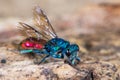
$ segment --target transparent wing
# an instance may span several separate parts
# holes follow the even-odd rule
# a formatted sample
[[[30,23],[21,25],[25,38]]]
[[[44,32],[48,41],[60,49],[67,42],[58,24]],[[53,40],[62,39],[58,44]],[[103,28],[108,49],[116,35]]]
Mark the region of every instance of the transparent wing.
[[[52,38],[58,37],[57,36],[54,30],[47,17],[44,13],[40,8],[38,5],[37,7],[36,7],[33,9],[34,21],[35,22],[34,27],[31,26],[25,23],[20,22],[18,23],[22,26],[19,26],[19,28],[20,32],[24,35],[22,36],[31,37],[35,37],[39,39],[40,38],[47,40],[50,40]]]
[[[35,26],[39,32],[41,32],[46,35],[50,38],[50,37],[53,38],[57,37],[57,36],[54,30],[47,17],[40,7],[38,6],[34,8],[33,11],[34,18]]]
[[[19,30],[22,34],[24,36],[29,37],[42,38],[46,40],[49,40],[46,35],[38,31],[38,30],[31,26],[25,23],[20,22],[18,23],[22,26],[19,26]]]

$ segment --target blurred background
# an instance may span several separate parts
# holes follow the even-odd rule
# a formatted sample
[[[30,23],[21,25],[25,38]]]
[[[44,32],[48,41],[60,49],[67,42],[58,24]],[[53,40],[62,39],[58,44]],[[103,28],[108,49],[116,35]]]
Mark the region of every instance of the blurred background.
[[[47,0],[19,0],[0,0],[0,31],[7,30],[7,29],[9,30],[11,29],[12,31],[11,27],[14,28],[12,25],[16,24],[19,21],[25,21],[27,22],[31,20],[32,16],[32,10],[34,6],[39,5],[40,5],[43,10],[45,11],[54,27],[55,28],[59,27],[59,28],[63,29],[68,28],[73,28],[77,27],[82,28],[78,31],[76,32],[86,33],[90,32],[90,30],[82,29],[86,27],[107,26],[111,27],[111,25],[115,27],[115,26],[119,26],[119,21],[120,11],[119,13],[120,1],[118,0],[83,0],[78,0],[74,1],[70,0],[62,0],[58,1],[54,0],[51,1]],[[11,26],[7,27],[7,25],[10,25],[11,23]]]
[[[59,36],[79,45],[81,50],[81,57],[83,61],[98,60],[102,60],[109,61],[113,63],[117,63],[118,65],[120,58],[120,0],[74,0],[76,1],[70,0],[0,0],[0,46],[3,46],[8,45],[9,42],[12,43],[21,38],[17,36],[20,34],[17,30],[16,27],[17,26],[19,21],[29,23],[27,24],[32,23],[32,10],[34,6],[39,5],[45,12],[49,18],[50,21]],[[92,55],[90,56],[87,55]]]
[[[120,25],[120,10],[120,1],[118,0],[83,0],[78,0],[74,1],[70,0],[62,0],[58,1],[54,0],[51,1],[47,0],[19,0],[0,0],[0,30],[1,32],[5,30],[14,30],[12,29],[16,26],[12,26],[18,23],[16,22],[23,21],[28,22],[32,20],[32,10],[34,6],[39,5],[40,5],[43,10],[45,11],[49,18],[53,26],[56,30],[63,29],[61,30],[68,28],[66,29],[70,29],[74,32],[70,35],[75,35],[81,33],[94,33],[92,32],[94,28],[91,28],[92,27],[102,27],[104,26],[115,27]],[[75,29],[78,28],[80,28],[76,30],[72,30]],[[89,30],[86,29],[90,28]],[[62,35],[64,34],[59,34]],[[73,29],[71,29],[72,27]],[[66,34],[67,36],[67,33]]]

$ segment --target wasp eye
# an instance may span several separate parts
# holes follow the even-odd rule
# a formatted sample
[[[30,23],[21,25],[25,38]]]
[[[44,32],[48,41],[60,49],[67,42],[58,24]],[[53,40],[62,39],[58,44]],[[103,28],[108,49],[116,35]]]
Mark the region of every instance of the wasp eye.
[[[69,48],[66,53],[66,54],[69,58],[70,54]]]

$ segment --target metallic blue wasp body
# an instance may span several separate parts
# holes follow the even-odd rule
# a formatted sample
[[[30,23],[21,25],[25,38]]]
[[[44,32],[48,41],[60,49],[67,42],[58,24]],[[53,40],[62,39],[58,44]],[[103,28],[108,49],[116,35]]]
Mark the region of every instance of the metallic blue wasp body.
[[[78,57],[79,49],[78,45],[76,44],[70,44],[70,42],[65,40],[61,38],[58,38],[48,19],[44,13],[40,8],[41,7],[36,7],[34,10],[34,15],[35,23],[37,27],[32,27],[24,23],[22,23],[20,21],[21,26],[22,24],[23,30],[22,28],[22,33],[24,32],[28,33],[27,36],[29,35],[31,36],[32,34],[32,37],[30,37],[21,42],[20,45],[23,48],[19,50],[21,54],[32,53],[39,55],[45,54],[46,56],[40,61],[37,63],[39,64],[43,62],[48,58],[51,57],[61,59],[65,59],[70,65],[74,65],[79,62],[80,62],[80,58]],[[33,37],[35,38],[32,38]],[[46,39],[43,39],[44,38]]]

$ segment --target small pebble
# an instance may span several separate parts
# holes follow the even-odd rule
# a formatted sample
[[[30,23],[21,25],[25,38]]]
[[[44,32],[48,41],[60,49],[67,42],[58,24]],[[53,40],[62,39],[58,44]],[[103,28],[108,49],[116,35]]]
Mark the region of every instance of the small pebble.
[[[6,59],[2,59],[1,62],[2,63],[6,63]]]

